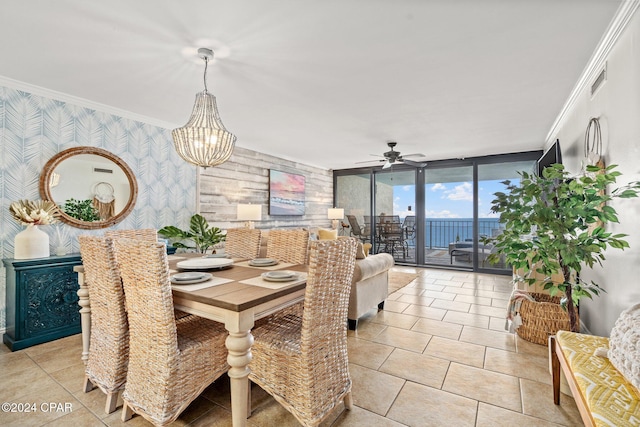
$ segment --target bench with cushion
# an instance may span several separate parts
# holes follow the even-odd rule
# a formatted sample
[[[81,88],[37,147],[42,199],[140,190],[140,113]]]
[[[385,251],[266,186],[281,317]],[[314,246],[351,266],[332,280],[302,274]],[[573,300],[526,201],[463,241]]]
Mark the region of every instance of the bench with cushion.
[[[564,374],[585,426],[640,426],[640,303],[622,313],[611,333],[611,338],[601,337],[558,330],[557,336],[550,336],[549,347],[553,381],[554,404],[560,404],[560,370]]]

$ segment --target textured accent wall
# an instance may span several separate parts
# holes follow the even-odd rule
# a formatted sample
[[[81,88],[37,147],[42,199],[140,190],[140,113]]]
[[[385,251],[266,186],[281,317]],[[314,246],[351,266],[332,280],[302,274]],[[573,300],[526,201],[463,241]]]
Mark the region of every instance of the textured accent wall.
[[[169,130],[132,120],[20,91],[0,86],[0,258],[13,258],[14,236],[24,228],[10,216],[9,207],[11,202],[21,199],[40,199],[38,187],[40,173],[45,163],[55,154],[65,149],[78,146],[100,147],[117,155],[129,165],[136,176],[139,188],[137,203],[131,214],[113,228],[159,228],[166,224],[186,225],[196,208],[196,168],[185,163],[175,152]],[[83,230],[63,225],[42,227],[49,234],[52,252],[57,241],[55,227],[59,227],[66,241],[69,252],[79,252],[77,236],[81,234],[101,234],[104,230]],[[3,264],[0,268],[0,331],[5,327],[5,270]]]

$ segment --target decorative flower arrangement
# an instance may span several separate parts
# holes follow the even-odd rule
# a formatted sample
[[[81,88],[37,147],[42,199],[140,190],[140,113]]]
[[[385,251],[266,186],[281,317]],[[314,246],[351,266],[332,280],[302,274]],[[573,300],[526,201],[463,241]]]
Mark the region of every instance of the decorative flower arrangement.
[[[39,200],[35,201],[21,200],[16,202],[12,202],[9,209],[14,219],[15,219],[23,225],[47,225],[57,222],[57,218],[59,215],[59,211],[57,206],[53,201]]]

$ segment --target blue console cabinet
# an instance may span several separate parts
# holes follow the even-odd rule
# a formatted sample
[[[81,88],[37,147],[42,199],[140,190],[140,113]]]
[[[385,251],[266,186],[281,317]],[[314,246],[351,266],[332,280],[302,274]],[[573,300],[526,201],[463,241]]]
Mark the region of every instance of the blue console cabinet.
[[[3,259],[6,269],[6,332],[3,336],[3,342],[13,351],[82,332],[81,327],[77,292],[79,287],[76,273],[73,271],[73,267],[81,264],[81,258],[79,254],[24,260]]]

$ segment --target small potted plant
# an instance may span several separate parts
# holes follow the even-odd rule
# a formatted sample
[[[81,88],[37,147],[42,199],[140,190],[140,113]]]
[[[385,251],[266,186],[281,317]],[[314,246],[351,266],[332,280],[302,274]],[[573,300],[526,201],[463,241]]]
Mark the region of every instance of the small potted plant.
[[[576,307],[582,297],[592,298],[603,290],[596,282],[587,283],[579,276],[583,266],[592,267],[596,264],[601,265],[607,248],[623,249],[629,247],[624,234],[614,234],[606,231],[605,224],[610,222],[617,223],[618,217],[615,209],[607,204],[613,198],[636,198],[640,189],[640,182],[634,182],[619,188],[606,192],[621,174],[615,170],[616,164],[602,169],[596,166],[588,166],[585,175],[577,177],[570,176],[561,164],[554,164],[544,169],[542,177],[522,172],[520,184],[516,185],[504,180],[506,191],[496,193],[491,211],[500,215],[500,221],[504,226],[504,231],[492,239],[496,249],[488,258],[491,263],[499,262],[501,257],[516,270],[523,272],[522,276],[515,278],[531,285],[536,282],[535,273],[543,277],[543,287],[553,296],[564,295],[571,331],[579,332],[579,322]],[[562,279],[559,283],[552,281],[551,277],[559,272]],[[534,236],[528,239],[522,236]]]
[[[208,249],[225,240],[225,236],[220,228],[210,226],[204,217],[199,214],[194,214],[190,220],[190,226],[189,230],[182,230],[174,226],[166,226],[159,230],[158,234],[170,240],[172,245],[177,248],[193,249],[198,253],[205,253]],[[193,242],[193,247],[184,242],[189,241]]]

